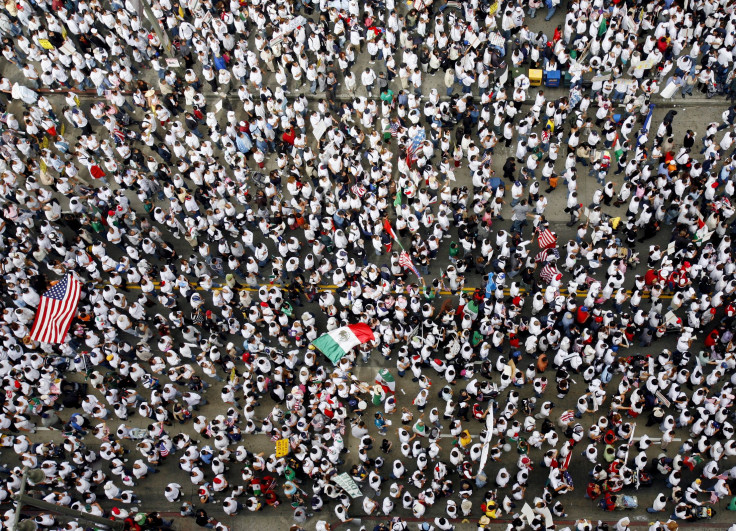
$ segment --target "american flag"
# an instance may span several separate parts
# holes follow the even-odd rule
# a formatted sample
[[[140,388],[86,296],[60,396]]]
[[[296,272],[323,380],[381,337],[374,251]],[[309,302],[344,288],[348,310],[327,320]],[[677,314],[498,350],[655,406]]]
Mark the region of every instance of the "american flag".
[[[407,149],[407,158],[415,158],[414,156],[418,151],[420,147],[426,138],[426,132],[422,127],[412,139],[410,144]]]
[[[30,335],[32,340],[49,343],[63,343],[72,320],[76,313],[78,304],[81,294],[81,283],[70,274],[67,274],[42,296]]]
[[[417,277],[421,278],[421,276],[416,268],[413,263],[410,256],[406,251],[401,251],[398,262],[400,266],[404,267],[406,269],[410,269]]]
[[[170,452],[166,446],[163,441],[159,443],[159,447],[160,457],[164,457],[168,456]]]
[[[544,249],[536,255],[535,259],[534,259],[537,263],[541,262],[545,262],[552,259],[559,259],[560,255],[559,250],[555,248],[550,249]]]
[[[542,268],[540,275],[543,280],[548,283],[551,283],[554,278],[559,274],[559,271],[554,264],[548,263]]]
[[[561,467],[565,470],[569,470],[570,463],[573,451],[571,449],[565,458],[565,459]]]
[[[547,248],[555,246],[557,242],[557,237],[547,228],[540,232],[538,237],[538,241],[540,248],[547,249]]]
[[[565,410],[560,417],[560,421],[563,423],[567,423],[571,422],[574,418],[574,414],[573,410]]]
[[[366,188],[361,185],[357,184],[351,187],[351,192],[355,194],[356,196],[361,197],[367,192]]]
[[[398,134],[399,129],[400,131],[401,126],[400,122],[396,120],[391,123],[389,130],[391,136],[396,137]]]

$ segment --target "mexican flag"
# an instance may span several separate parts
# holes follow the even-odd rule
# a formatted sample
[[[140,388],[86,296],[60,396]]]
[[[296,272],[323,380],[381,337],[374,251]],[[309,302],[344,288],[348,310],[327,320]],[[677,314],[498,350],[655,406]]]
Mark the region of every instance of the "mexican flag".
[[[381,386],[386,393],[395,394],[395,386],[396,388],[395,380],[389,370],[384,368],[379,371],[375,379],[375,383]]]
[[[321,336],[312,342],[311,346],[320,351],[335,364],[346,354],[355,347],[375,339],[375,335],[369,326],[364,323],[358,323],[338,328]]]
[[[386,218],[385,218],[383,223],[384,229],[389,235],[393,240],[397,240],[398,242],[398,239],[391,225],[390,221]]]
[[[398,186],[394,202],[394,206],[396,207],[401,206],[402,202],[402,188]]]
[[[622,146],[619,141],[619,136],[617,133],[616,136],[614,140],[614,156],[617,163],[618,163],[620,159],[624,152],[624,150]]]

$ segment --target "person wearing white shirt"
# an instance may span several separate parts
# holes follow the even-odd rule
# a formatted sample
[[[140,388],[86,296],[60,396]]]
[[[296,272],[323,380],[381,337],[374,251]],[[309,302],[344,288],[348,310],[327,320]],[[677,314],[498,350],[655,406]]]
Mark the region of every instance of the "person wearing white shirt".
[[[373,89],[375,81],[376,81],[377,77],[374,71],[367,67],[361,75],[361,81],[365,88],[367,93],[372,96]]]

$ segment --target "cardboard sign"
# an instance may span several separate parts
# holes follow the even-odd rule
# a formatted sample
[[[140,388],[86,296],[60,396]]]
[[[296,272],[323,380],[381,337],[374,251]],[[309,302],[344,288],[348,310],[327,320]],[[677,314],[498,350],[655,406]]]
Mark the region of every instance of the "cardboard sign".
[[[180,63],[178,59],[174,58],[167,58],[166,61],[166,65],[171,68],[178,68],[180,67]]]
[[[276,457],[279,458],[288,455],[290,450],[289,439],[281,439],[276,442]]]
[[[41,47],[47,50],[53,50],[54,48],[53,44],[51,44],[49,40],[45,39],[39,39],[38,42]]]
[[[352,498],[357,498],[362,496],[362,493],[359,487],[356,483],[348,473],[343,473],[338,475],[333,478],[335,483],[343,489]]]

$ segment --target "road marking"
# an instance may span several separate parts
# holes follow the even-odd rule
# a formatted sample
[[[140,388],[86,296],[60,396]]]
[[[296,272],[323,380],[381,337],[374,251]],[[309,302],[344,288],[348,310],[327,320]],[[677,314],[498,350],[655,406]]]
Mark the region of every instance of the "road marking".
[[[242,291],[257,292],[262,287],[277,287],[283,289],[289,287],[285,285],[277,283],[262,283],[255,287],[247,287],[243,286],[234,288],[234,291]],[[316,290],[320,292],[334,291],[337,289],[337,285],[319,285]],[[479,288],[467,287],[457,291],[469,294],[475,292]],[[584,298],[588,295],[588,290],[578,290],[575,297]],[[126,289],[140,290],[141,286],[137,284],[128,284]],[[445,290],[437,292],[441,295],[450,295],[455,296],[458,294]],[[672,295],[661,294],[659,299],[671,299]],[[567,295],[568,291],[565,287],[558,291],[563,295]],[[528,294],[526,289],[520,287],[519,294]],[[649,293],[642,293],[642,298],[646,299],[650,298]],[[215,287],[208,291],[219,291],[224,288],[219,287]],[[160,286],[160,282],[152,282],[157,290]],[[195,291],[206,291],[203,287],[195,287]],[[404,293],[404,291],[392,290],[392,293],[397,294]],[[503,293],[507,296],[510,295],[510,291],[506,288]],[[629,295],[633,293],[630,289],[625,292]],[[109,284],[98,284],[98,286],[104,286]]]

